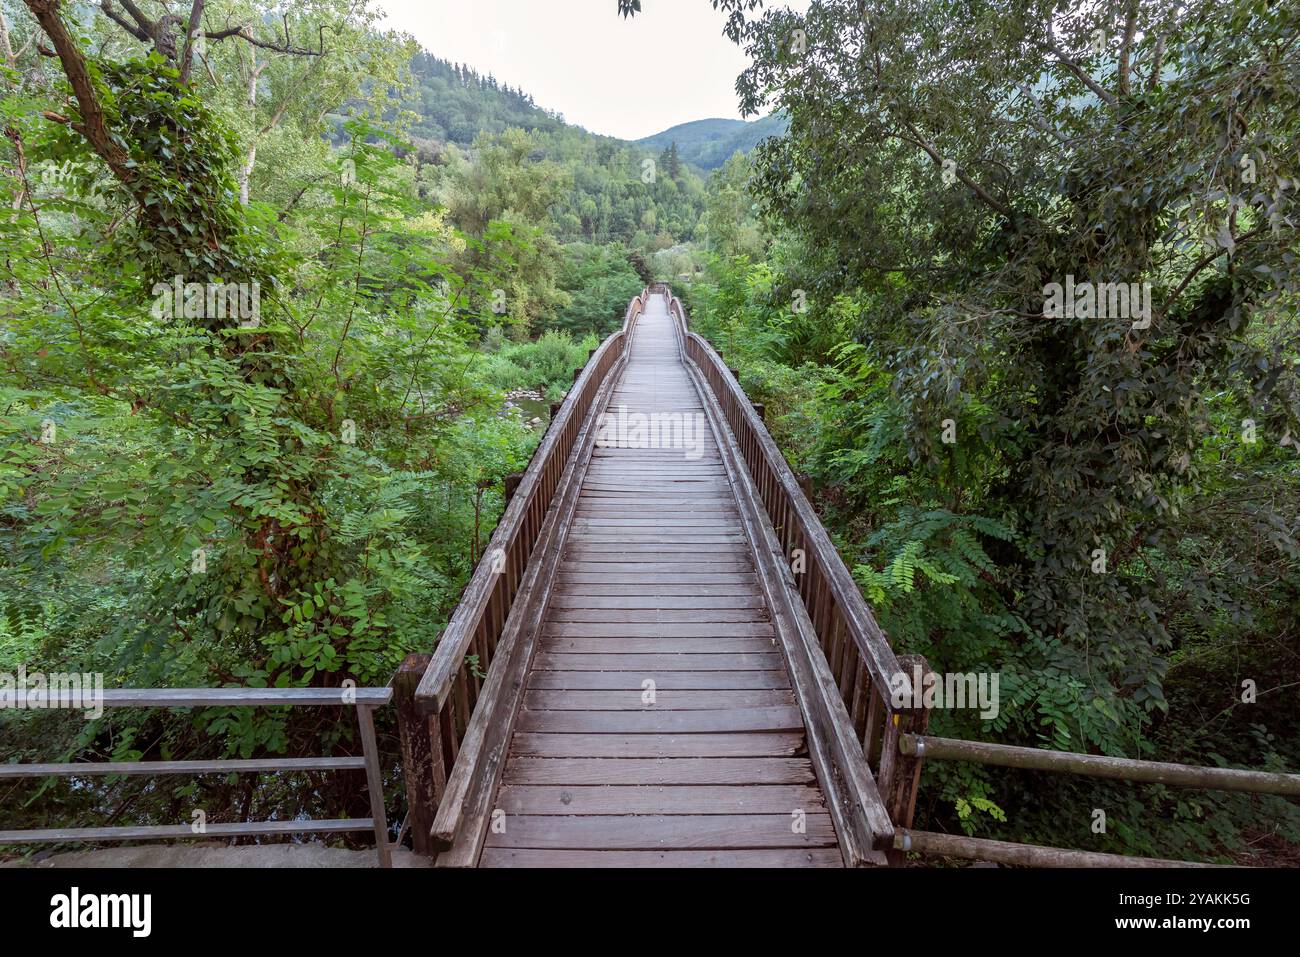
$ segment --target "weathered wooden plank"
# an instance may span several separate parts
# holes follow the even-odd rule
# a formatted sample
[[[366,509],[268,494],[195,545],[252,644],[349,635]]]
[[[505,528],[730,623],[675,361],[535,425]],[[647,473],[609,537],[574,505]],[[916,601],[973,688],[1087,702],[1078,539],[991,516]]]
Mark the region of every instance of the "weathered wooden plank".
[[[765,708],[734,708],[711,710],[660,711],[656,710],[628,711],[524,711],[517,717],[518,732],[552,733],[654,734],[744,732],[765,731],[802,731],[802,717],[797,708],[790,706]]]
[[[644,690],[646,681],[653,681],[657,690],[715,690],[784,689],[791,687],[789,678],[784,670],[756,671],[655,671],[647,669],[631,671],[612,671],[598,672],[533,670],[529,677],[529,688],[543,690],[585,689],[610,690]]]
[[[567,785],[503,785],[494,804],[508,815],[630,815],[789,814],[797,808],[810,812],[825,810],[824,799],[818,789],[804,785],[616,786],[608,785],[583,786]]]
[[[842,867],[843,862],[836,848],[716,850],[624,851],[597,850],[500,848],[489,847],[484,849],[480,862],[481,867],[538,868],[576,867],[603,868],[817,868]]]
[[[547,616],[551,623],[581,623],[615,625],[642,624],[675,624],[692,623],[698,625],[763,621],[767,618],[761,610],[753,608],[720,608],[704,606],[696,609],[684,608],[674,609],[588,607],[553,607]],[[613,632],[621,634],[621,629],[613,628]]]
[[[805,812],[801,818],[796,809],[789,813],[738,815],[649,815],[626,818],[614,816],[590,816],[506,815],[504,831],[490,834],[485,844],[490,847],[541,848],[551,847],[588,848],[601,850],[691,848],[831,847],[836,841],[829,816],[823,812]]]
[[[656,620],[673,620],[657,617],[669,612],[679,612],[693,616],[700,610],[707,610],[712,614],[719,612],[732,612],[751,615],[755,609],[766,611],[761,597],[753,594],[698,596],[630,595],[607,595],[574,593],[566,590],[552,597],[548,618],[553,621],[592,620],[588,613],[605,610],[624,610],[643,611],[656,615]]]
[[[708,612],[702,612],[698,622],[563,622],[548,620],[542,629],[546,637],[653,638],[667,638],[671,637],[694,638],[750,637],[771,638],[773,634],[772,623],[765,621],[727,622],[714,621]]]
[[[627,575],[644,576],[675,575],[713,575],[728,574],[745,575],[753,572],[753,566],[751,562],[725,560],[696,562],[685,560],[688,556],[682,556],[675,560],[651,560],[606,561],[568,560],[563,567],[567,576],[598,575],[618,576]]]
[[[657,671],[768,671],[782,669],[785,663],[780,653],[746,654],[561,654],[539,652],[534,660],[534,671],[631,671],[642,670],[645,674]]]
[[[718,490],[725,489],[726,485],[710,479],[701,480],[683,479],[674,481],[664,480],[649,480],[637,478],[636,487],[652,493],[666,493],[686,495],[694,495],[697,489]],[[610,491],[628,487],[622,482],[610,477],[601,481],[592,483],[588,488]]]
[[[581,711],[661,711],[767,707],[779,706],[793,707],[795,702],[792,691],[782,689],[734,690],[682,690],[654,688],[653,696],[640,686],[621,690],[587,690],[567,689],[559,690],[531,689],[525,693],[524,707],[531,710],[562,711],[566,710]]]
[[[627,637],[610,635],[601,637],[583,637],[569,638],[545,636],[539,647],[544,652],[562,654],[660,654],[664,653],[683,654],[763,653],[773,649],[772,639],[760,637],[719,638],[693,637],[686,638],[666,637]]]
[[[724,517],[699,517],[671,516],[644,518],[627,517],[620,514],[594,516],[583,516],[574,521],[572,527],[579,532],[610,528],[619,529],[647,528],[660,530],[665,529],[689,529],[703,532],[714,531],[730,532],[735,530],[736,524]]]
[[[679,546],[689,547],[706,544],[735,544],[744,542],[743,536],[737,533],[731,533],[715,535],[693,535],[685,532],[677,533],[651,532],[647,534],[620,534],[609,531],[601,533],[584,533],[572,531],[569,541],[585,544],[651,544],[675,548]]]
[[[634,758],[538,758],[516,757],[506,766],[502,784],[531,785],[736,785],[815,784],[817,779],[807,758],[751,758],[747,757],[638,759]]]
[[[652,587],[656,589],[662,584],[740,584],[753,585],[756,581],[756,575],[735,573],[701,574],[673,574],[663,573],[649,574],[633,572],[570,572],[566,570],[559,576],[559,584],[638,584],[648,588]]]
[[[702,546],[693,544],[663,545],[650,545],[627,543],[599,543],[599,547],[593,547],[593,543],[579,542],[570,545],[566,558],[574,561],[589,562],[683,562],[736,562],[748,559],[748,550],[738,543],[718,543]]]
[[[635,517],[658,518],[679,516],[684,517],[736,517],[737,513],[733,502],[724,499],[692,496],[671,501],[647,501],[643,498],[627,501],[607,499],[582,498],[576,513],[580,516],[614,514]]]
[[[696,733],[669,734],[533,733],[517,732],[511,743],[511,756],[536,757],[700,758],[801,756],[805,747],[802,733],[786,732],[767,732],[718,734]]]
[[[650,592],[633,585],[622,583],[568,583],[556,589],[557,596],[611,596],[632,598],[643,601],[654,601],[661,597],[672,598],[723,596],[742,596],[753,598],[760,595],[756,586],[739,583],[686,584],[660,583]],[[679,605],[666,605],[663,607],[684,607]]]

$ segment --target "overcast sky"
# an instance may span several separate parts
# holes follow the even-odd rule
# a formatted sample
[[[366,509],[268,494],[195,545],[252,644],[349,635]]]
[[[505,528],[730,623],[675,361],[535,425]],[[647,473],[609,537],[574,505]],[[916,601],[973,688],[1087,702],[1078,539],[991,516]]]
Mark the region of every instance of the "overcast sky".
[[[532,95],[539,106],[562,113],[566,120],[594,132],[630,139],[651,135],[678,123],[712,117],[740,118],[733,83],[746,64],[745,54],[722,34],[725,17],[706,0],[643,0],[643,12],[627,20],[618,17],[616,0],[378,0],[389,15],[384,26],[409,32],[433,55],[470,65]],[[809,0],[780,0],[781,5],[804,10]]]

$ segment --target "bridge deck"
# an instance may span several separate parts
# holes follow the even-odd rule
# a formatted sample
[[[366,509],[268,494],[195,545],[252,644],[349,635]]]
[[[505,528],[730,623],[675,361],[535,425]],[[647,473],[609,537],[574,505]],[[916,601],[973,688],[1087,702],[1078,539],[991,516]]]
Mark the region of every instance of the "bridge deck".
[[[682,413],[683,428],[653,448],[597,447],[590,462],[504,768],[501,786],[492,807],[505,813],[487,835],[479,866],[649,865],[838,866],[842,863],[833,826],[806,750],[804,725],[755,571],[736,503],[699,396],[681,359],[663,296],[653,296],[635,327],[627,365],[609,404],[612,417],[626,410],[630,444],[636,444],[638,415]]]

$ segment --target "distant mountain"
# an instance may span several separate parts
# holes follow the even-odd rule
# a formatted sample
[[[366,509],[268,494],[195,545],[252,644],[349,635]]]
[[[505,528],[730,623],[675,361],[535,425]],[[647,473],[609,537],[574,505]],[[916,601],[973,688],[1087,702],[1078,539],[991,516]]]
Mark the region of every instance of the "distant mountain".
[[[497,136],[511,129],[523,129],[532,137],[531,161],[557,164],[572,185],[550,209],[553,234],[560,242],[623,243],[635,249],[652,251],[691,239],[704,206],[705,185],[697,167],[686,161],[660,164],[662,174],[648,182],[642,180],[647,160],[657,159],[662,151],[597,134],[566,122],[561,114],[538,105],[530,94],[468,67],[421,52],[411,63],[415,85],[405,106],[415,115],[409,131],[418,156],[437,167],[449,163],[444,144],[453,144],[472,159],[478,135]]]
[[[543,135],[579,131],[597,141],[621,143],[613,138],[593,134],[567,123],[560,113],[541,107],[523,89],[515,89],[469,67],[420,52],[410,64],[417,84],[412,101],[407,106],[417,114],[410,133],[417,138],[469,146],[478,133],[499,134],[512,126]],[[676,142],[680,159],[697,169],[707,171],[720,167],[735,151],[750,152],[764,137],[784,135],[789,122],[779,113],[754,121],[714,118],[680,124],[655,135],[631,142],[635,146],[655,155]]]
[[[638,145],[661,150],[676,142],[680,158],[704,170],[711,170],[721,166],[735,151],[750,152],[763,138],[784,135],[788,127],[788,120],[781,113],[751,121],[717,118],[705,119],[676,125],[660,133],[634,141]]]

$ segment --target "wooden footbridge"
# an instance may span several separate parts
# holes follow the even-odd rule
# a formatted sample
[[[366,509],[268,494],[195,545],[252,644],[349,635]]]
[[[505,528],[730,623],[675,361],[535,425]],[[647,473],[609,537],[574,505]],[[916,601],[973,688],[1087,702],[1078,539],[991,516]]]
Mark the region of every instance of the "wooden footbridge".
[[[522,479],[417,689],[416,704],[428,716],[429,752],[409,758],[429,764],[428,794],[414,802],[438,809],[429,826],[442,865],[645,865],[836,866],[883,862],[895,819],[907,815],[916,771],[895,740],[911,729],[888,703],[888,680],[902,670],[788,466],[720,355],[688,327],[685,312],[666,286],[655,286],[630,303],[623,326],[591,355]]]
[[[417,847],[445,866],[858,866],[901,862],[908,851],[1028,865],[1188,866],[1181,863],[911,831],[922,759],[957,760],[1176,785],[1300,795],[1300,776],[1176,765],[927,737],[928,712],[911,693],[914,676],[929,674],[920,656],[896,657],[791,469],[719,352],[689,328],[685,310],[666,285],[656,283],[629,304],[623,326],[591,354],[522,478],[434,654],[409,658],[397,681],[411,830]]]
[[[1034,866],[1189,866],[1172,862],[915,831],[911,829],[922,759],[964,761],[1107,778],[1300,797],[1300,775],[1160,763],[926,736],[929,713],[912,685],[933,680],[920,656],[895,656],[805,494],[723,357],[689,327],[682,305],[665,285],[654,285],[630,302],[622,328],[592,351],[523,475],[507,481],[508,505],[435,651],[408,657],[389,688],[113,689],[95,700],[102,708],[351,707],[356,711],[361,756],[0,764],[0,779],[96,776],[364,772],[370,818],[222,822],[197,832],[191,823],[0,830],[0,845],[186,839],[199,835],[240,840],[311,833],[372,832],[381,866],[392,852],[373,711],[396,702],[408,812],[397,838],[445,866],[859,866],[900,862],[911,852]]]

